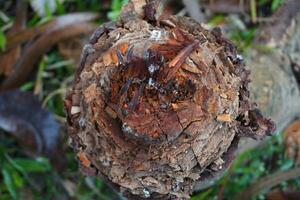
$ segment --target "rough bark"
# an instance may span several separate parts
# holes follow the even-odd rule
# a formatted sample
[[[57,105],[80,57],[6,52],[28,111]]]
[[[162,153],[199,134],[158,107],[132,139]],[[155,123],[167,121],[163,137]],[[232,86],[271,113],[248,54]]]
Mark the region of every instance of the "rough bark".
[[[193,190],[193,185],[209,171],[211,176],[226,168],[233,158],[233,154],[241,137],[260,139],[274,130],[274,124],[262,116],[259,110],[249,100],[249,73],[232,43],[223,37],[219,29],[206,30],[198,23],[188,18],[172,16],[164,16],[159,12],[160,6],[156,1],[151,1],[146,4],[141,1],[132,1],[123,10],[119,22],[103,24],[93,35],[89,44],[84,48],[80,66],[75,79],[73,90],[67,95],[65,103],[68,116],[69,131],[82,171],[89,175],[99,175],[125,196],[130,198],[175,199],[186,199]]]

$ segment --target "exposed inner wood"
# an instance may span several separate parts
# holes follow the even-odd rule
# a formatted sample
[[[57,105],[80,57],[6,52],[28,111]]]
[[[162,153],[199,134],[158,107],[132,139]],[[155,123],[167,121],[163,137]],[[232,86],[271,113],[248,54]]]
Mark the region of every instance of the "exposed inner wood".
[[[249,72],[236,52],[235,46],[221,35],[218,29],[211,31],[206,30],[198,23],[188,18],[171,16],[164,19],[164,23],[153,23],[155,17],[148,21],[133,13],[129,14],[124,11],[120,21],[115,24],[105,25],[95,32],[90,44],[84,49],[81,65],[76,77],[73,89],[67,97],[65,102],[68,115],[69,133],[82,170],[89,175],[98,175],[103,177],[123,194],[131,197],[164,199],[181,198],[188,198],[192,191],[194,185],[204,172],[210,171],[212,175],[227,167],[231,160],[235,148],[240,137],[262,138],[274,131],[274,124],[263,116],[249,100]]]

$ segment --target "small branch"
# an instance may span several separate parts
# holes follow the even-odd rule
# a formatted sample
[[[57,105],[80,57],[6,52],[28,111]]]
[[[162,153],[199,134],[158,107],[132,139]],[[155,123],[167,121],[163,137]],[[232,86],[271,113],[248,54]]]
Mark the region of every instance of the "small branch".
[[[235,197],[236,200],[240,200],[241,199],[245,200],[249,200],[256,196],[260,193],[260,191],[269,189],[273,187],[282,182],[299,177],[300,175],[300,167],[296,168],[294,168],[287,171],[280,171],[265,177],[263,177],[257,181],[252,184],[247,188]]]
[[[1,83],[0,90],[6,90],[18,87],[25,81],[26,81],[34,67],[34,65],[42,55],[48,51],[52,46],[65,39],[78,36],[82,34],[88,34],[96,28],[93,24],[87,23],[80,23],[71,25],[65,27],[48,33],[42,36],[33,43],[29,48],[24,51],[24,53],[15,65],[15,70]]]

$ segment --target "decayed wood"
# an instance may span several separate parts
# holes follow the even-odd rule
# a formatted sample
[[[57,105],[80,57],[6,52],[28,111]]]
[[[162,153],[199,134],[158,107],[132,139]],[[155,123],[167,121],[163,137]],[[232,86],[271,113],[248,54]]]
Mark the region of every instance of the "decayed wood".
[[[72,90],[67,96],[65,102],[68,117],[69,133],[82,170],[89,175],[99,175],[125,196],[132,198],[173,199],[187,199],[193,190],[195,183],[209,171],[212,176],[227,167],[233,158],[233,154],[241,137],[260,139],[274,131],[274,124],[262,116],[261,112],[249,100],[249,72],[237,53],[234,45],[223,37],[219,29],[207,30],[189,18],[172,16],[166,17],[157,12],[161,6],[154,0],[144,6],[143,1],[131,1],[124,8],[119,21],[114,24],[106,24],[97,30],[91,39],[91,43],[84,48],[79,69]]]

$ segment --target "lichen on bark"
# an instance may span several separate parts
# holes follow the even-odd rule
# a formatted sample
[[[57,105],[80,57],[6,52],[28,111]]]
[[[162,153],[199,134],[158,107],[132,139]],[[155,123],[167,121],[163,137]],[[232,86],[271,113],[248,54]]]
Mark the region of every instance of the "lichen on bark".
[[[187,199],[193,190],[194,184],[208,172],[212,175],[227,167],[231,160],[239,138],[244,136],[260,139],[274,130],[274,124],[263,116],[249,100],[249,72],[245,67],[244,63],[237,54],[234,44],[224,38],[217,27],[211,31],[204,29],[201,25],[189,18],[176,16],[158,16],[156,10],[158,6],[152,3],[142,6],[131,0],[121,14],[119,21],[105,24],[95,31],[90,42],[83,51],[81,63],[76,75],[73,88],[67,96],[65,102],[68,119],[69,133],[82,170],[89,175],[99,175],[125,196],[132,198],[140,198]]]

